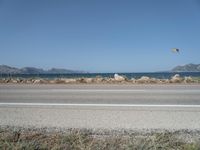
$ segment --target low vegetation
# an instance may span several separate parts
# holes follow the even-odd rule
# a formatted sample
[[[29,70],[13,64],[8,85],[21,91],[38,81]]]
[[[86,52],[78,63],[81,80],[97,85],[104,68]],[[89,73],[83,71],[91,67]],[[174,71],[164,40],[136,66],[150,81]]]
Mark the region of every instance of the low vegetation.
[[[200,77],[194,77],[192,78],[194,82],[200,83]]]
[[[117,74],[115,74],[113,78],[111,77],[103,77],[99,76],[91,78],[58,78],[54,79],[34,78],[0,78],[0,83],[4,83],[5,84],[9,83],[16,84],[119,84],[144,84],[171,84],[184,83],[182,84],[191,83],[200,83],[200,77],[194,77],[194,78],[189,76],[187,77],[182,77],[178,74],[177,74],[173,76],[169,79],[165,79],[151,78],[147,76],[143,76],[137,79],[133,78],[130,79],[125,76],[121,76]]]
[[[48,150],[49,149],[58,150],[62,149],[87,150],[105,150],[109,149],[114,150],[127,150],[125,149],[134,150],[159,150],[163,149],[167,150],[171,149],[182,150],[200,150],[200,131],[187,131],[183,130],[179,131],[140,131],[142,132],[136,131],[99,131],[89,130],[81,129],[83,130],[75,129],[56,130],[42,129],[29,129],[9,127],[0,127],[0,149],[13,149],[18,150],[27,149],[31,150],[38,149]]]

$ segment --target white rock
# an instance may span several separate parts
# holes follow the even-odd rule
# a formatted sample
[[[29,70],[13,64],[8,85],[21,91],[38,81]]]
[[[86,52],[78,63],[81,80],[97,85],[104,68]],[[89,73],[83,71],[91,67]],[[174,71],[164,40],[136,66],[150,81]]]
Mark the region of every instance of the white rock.
[[[75,83],[76,81],[76,79],[64,79],[65,83]]]
[[[140,78],[140,80],[144,80],[147,81],[151,79],[147,76],[143,76]]]
[[[41,83],[41,80],[39,79],[35,79],[33,83],[36,84]]]
[[[181,75],[177,74],[173,76],[170,81],[173,83],[179,83],[183,81],[183,79],[179,76]]]
[[[176,74],[171,78],[174,79],[180,78],[180,75],[179,74]]]
[[[135,78],[131,78],[130,80],[132,83],[136,83],[136,79]]]
[[[10,82],[13,83],[18,83],[17,80],[13,79],[12,78]]]
[[[136,81],[138,83],[149,83],[150,82],[150,78],[146,76],[143,76]]]
[[[192,77],[188,76],[190,77],[184,77],[184,81],[185,83],[189,83],[193,82],[193,81]]]
[[[124,77],[117,74],[114,74],[114,79],[117,81],[125,81],[125,78]]]

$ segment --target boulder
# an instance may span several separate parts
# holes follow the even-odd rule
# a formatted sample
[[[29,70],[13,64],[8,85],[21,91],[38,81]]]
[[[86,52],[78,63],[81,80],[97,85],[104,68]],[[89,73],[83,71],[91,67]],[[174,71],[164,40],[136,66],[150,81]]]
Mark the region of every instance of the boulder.
[[[30,78],[28,79],[24,79],[23,78],[22,83],[26,83],[29,84],[34,83],[35,80]]]
[[[183,77],[182,79],[179,74],[175,74],[171,79],[170,82],[173,83],[181,83],[183,81]]]
[[[36,79],[32,82],[35,84],[41,84],[48,83],[48,81],[43,79]],[[30,82],[29,81],[29,83],[30,83]]]
[[[24,79],[18,78],[16,79],[18,83],[21,83],[23,80]]]
[[[102,83],[105,79],[101,77],[97,77],[92,80],[96,83]]]
[[[5,79],[4,81],[5,83],[9,83],[11,81],[10,77],[9,79]]]
[[[149,83],[160,83],[160,79],[152,78],[150,78],[149,81]]]
[[[22,82],[22,79],[16,78],[11,78],[9,82],[12,83],[18,83]]]
[[[36,84],[42,83],[41,82],[41,80],[39,79],[35,79],[33,83]]]
[[[55,79],[54,82],[56,84],[64,84],[65,83],[65,79],[61,79],[59,78],[60,79]]]
[[[92,83],[93,82],[93,78],[85,78],[85,82],[88,83]]]
[[[189,77],[184,77],[184,82],[187,83],[191,83],[195,81],[191,78],[193,77],[187,76]]]
[[[52,84],[56,84],[57,82],[57,80],[53,79],[55,80],[49,80],[48,84],[49,83]]]
[[[114,74],[114,77],[115,81],[125,81],[126,79],[126,78],[117,74]]]
[[[108,83],[112,80],[110,79],[116,80],[114,78],[110,78],[106,77],[102,80],[106,83]]]
[[[77,80],[75,79],[64,79],[65,83],[76,83]]]
[[[160,83],[161,83],[165,84],[170,83],[170,80],[168,79],[160,79]]]
[[[11,79],[10,82],[11,83],[17,83],[19,82],[15,79]]]
[[[130,81],[130,82],[135,83],[136,83],[136,79],[135,78],[131,78]]]
[[[76,80],[79,82],[80,83],[86,83],[84,78],[80,78]]]
[[[139,79],[147,81],[150,79],[148,76],[143,76]]]
[[[79,78],[81,79],[77,79],[78,82],[83,83],[92,83],[93,82],[93,78]]]
[[[41,79],[41,83],[46,84],[50,83],[49,82],[49,80],[45,79]]]
[[[31,84],[34,83],[30,80],[23,80],[22,84],[23,83]]]
[[[136,81],[138,83],[150,83],[150,78],[147,76],[143,76]]]

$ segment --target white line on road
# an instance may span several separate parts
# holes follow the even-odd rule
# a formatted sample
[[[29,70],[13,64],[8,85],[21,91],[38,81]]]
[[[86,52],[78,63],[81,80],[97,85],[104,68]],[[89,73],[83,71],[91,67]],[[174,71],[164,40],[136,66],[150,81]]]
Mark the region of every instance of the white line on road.
[[[131,90],[127,89],[129,90],[125,89],[12,89],[14,90],[10,89],[9,90],[5,89],[2,89],[4,90],[0,90],[1,93],[8,92],[144,92],[147,90]]]
[[[67,103],[0,103],[0,106],[70,106],[87,107],[166,107],[183,108],[200,108],[200,105],[170,105],[168,104],[164,105],[160,105],[138,104],[89,104]]]
[[[139,90],[131,89],[8,89],[0,89],[0,93],[24,93],[26,92],[33,93],[52,92],[62,93],[67,92],[65,93],[74,92],[82,92],[87,93],[98,92],[102,93],[101,92],[107,93],[111,92],[115,93],[124,92],[131,92],[136,93],[134,92],[145,93],[200,93],[200,90],[192,89],[194,90],[188,90],[184,89],[178,90],[174,89],[160,90],[148,89],[142,90],[144,89]]]

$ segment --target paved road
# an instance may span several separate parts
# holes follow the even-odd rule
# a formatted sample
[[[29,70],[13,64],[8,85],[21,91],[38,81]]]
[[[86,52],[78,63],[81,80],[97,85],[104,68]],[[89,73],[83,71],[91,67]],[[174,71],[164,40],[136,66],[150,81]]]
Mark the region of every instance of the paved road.
[[[200,85],[34,85],[0,84],[0,125],[34,126],[39,127],[47,127],[92,128],[103,128],[116,129],[120,128],[133,129],[141,129],[145,128],[150,129],[200,129]]]

